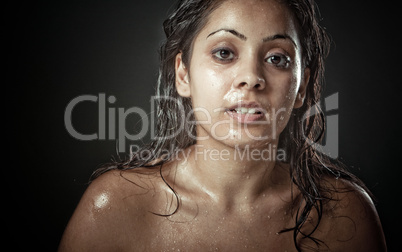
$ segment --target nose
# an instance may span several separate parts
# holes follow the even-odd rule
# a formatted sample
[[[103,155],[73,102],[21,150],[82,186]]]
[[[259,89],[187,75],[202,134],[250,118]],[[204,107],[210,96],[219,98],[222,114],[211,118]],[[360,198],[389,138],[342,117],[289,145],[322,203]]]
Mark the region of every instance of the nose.
[[[239,88],[253,90],[261,90],[265,89],[266,83],[265,78],[264,80],[263,75],[261,72],[261,68],[258,63],[249,61],[243,63],[239,68],[237,73],[237,77],[235,78],[234,83],[233,82],[235,88]]]

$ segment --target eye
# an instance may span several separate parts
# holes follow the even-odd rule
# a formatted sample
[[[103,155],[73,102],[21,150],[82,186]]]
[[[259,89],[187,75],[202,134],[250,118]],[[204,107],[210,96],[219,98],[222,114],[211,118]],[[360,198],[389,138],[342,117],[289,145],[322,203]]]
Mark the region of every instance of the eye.
[[[268,57],[266,60],[266,62],[267,62],[281,68],[286,68],[288,67],[290,62],[290,58],[287,56],[280,54],[276,54],[278,55],[273,55]]]
[[[215,50],[212,52],[213,57],[220,61],[230,61],[234,59],[234,53],[229,49],[224,48],[220,48]]]

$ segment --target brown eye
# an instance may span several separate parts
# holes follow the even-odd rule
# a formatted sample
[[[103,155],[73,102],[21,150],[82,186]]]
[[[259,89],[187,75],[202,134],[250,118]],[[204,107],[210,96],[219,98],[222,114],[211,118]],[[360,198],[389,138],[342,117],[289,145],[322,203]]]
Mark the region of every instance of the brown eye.
[[[220,58],[226,59],[230,58],[231,54],[232,53],[226,50],[220,50],[219,53]]]
[[[279,56],[272,56],[271,59],[271,63],[275,64],[276,65],[281,63],[281,57]]]
[[[234,54],[231,50],[227,49],[217,49],[212,52],[213,57],[219,60],[220,61],[230,61],[234,59]]]
[[[281,68],[285,68],[289,66],[290,61],[289,57],[288,57],[284,55],[272,55],[266,59],[266,63],[267,62]]]

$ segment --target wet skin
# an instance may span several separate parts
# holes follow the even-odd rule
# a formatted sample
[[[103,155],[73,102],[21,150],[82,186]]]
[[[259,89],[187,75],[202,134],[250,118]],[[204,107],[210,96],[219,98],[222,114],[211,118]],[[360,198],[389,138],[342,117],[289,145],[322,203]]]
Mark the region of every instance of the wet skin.
[[[279,135],[285,127],[292,111],[302,106],[310,70],[301,65],[301,51],[297,28],[292,15],[286,6],[273,0],[261,1],[227,0],[210,14],[208,22],[195,38],[193,52],[189,67],[183,64],[181,52],[176,56],[176,86],[180,96],[191,97],[194,108],[201,108],[195,114],[196,120],[207,123],[197,125],[198,144],[189,148],[174,160],[160,167],[149,169],[140,168],[130,171],[111,171],[98,178],[88,187],[67,227],[60,246],[60,251],[269,251],[295,251],[292,232],[279,233],[282,229],[294,227],[297,207],[301,204],[300,193],[290,180],[287,165],[277,161],[248,158],[240,160],[235,158],[236,148],[250,147],[254,150],[263,150],[269,145],[277,145]],[[325,203],[323,217],[314,237],[324,242],[319,251],[384,251],[385,243],[377,213],[370,199],[363,190],[346,181],[327,178],[322,183],[343,192],[333,193],[334,200]],[[311,232],[317,221],[317,213],[312,211],[302,231]],[[214,158],[210,155],[204,155],[206,150],[226,153],[225,158]],[[317,247],[310,239],[299,241],[301,246]],[[175,195],[165,181],[178,193]],[[235,122],[220,124],[223,121]]]

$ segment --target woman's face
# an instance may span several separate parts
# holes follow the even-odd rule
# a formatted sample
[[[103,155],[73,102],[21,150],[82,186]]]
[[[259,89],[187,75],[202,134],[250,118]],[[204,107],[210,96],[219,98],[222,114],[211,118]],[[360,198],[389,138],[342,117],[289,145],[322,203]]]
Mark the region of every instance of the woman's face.
[[[301,59],[301,47],[297,31],[297,26],[292,14],[285,5],[273,0],[227,0],[211,13],[207,23],[195,38],[189,66],[185,66],[181,59],[181,53],[176,56],[176,86],[180,95],[191,97],[194,113],[197,123],[197,135],[200,140],[211,139],[220,141],[232,146],[249,144],[255,147],[277,142],[278,137],[288,122],[292,110],[302,105],[310,71],[302,68]]]

